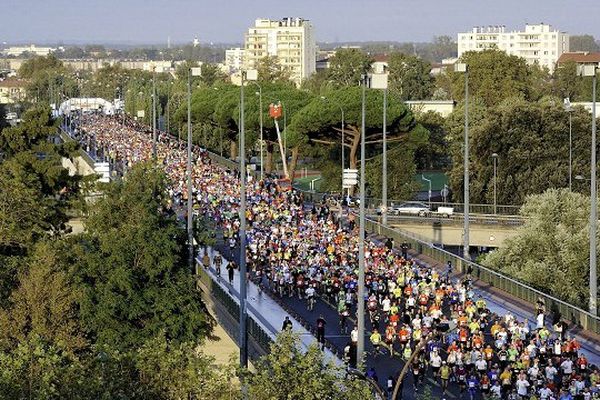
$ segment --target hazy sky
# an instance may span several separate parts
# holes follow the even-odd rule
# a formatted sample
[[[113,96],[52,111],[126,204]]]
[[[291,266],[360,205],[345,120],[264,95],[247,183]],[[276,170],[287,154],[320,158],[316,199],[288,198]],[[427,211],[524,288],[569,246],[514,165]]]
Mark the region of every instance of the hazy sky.
[[[87,0],[0,0],[0,42],[76,42],[166,43],[169,35],[173,43],[189,42],[197,35],[201,42],[241,42],[245,30],[258,18],[302,17],[311,20],[315,28],[317,42],[375,40],[410,41],[430,41],[434,35],[449,35],[456,37],[456,32],[468,30],[474,25],[506,25],[509,30],[522,29],[525,23],[545,22],[572,34],[589,33],[600,39],[600,0],[319,0]]]

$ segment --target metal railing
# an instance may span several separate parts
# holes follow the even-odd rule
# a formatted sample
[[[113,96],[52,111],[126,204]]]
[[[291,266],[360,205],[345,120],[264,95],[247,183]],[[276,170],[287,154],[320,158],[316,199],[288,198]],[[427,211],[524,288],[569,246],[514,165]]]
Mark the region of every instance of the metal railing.
[[[371,219],[366,219],[366,231],[392,238],[397,243],[407,243],[417,254],[426,256],[442,264],[451,261],[453,265],[458,267],[460,271],[464,273],[470,270],[472,277],[489,285],[495,287],[529,303],[534,304],[540,297],[544,300],[548,310],[555,314],[559,312],[562,317],[567,319],[589,331],[600,333],[600,317],[594,315],[585,310],[543,292],[506,275],[465,259],[435,246],[431,243],[404,233],[397,229],[384,226],[378,222]]]
[[[207,272],[201,267],[199,267],[199,273],[198,277],[202,285],[206,290],[227,312],[232,319],[237,323],[239,320],[239,305],[231,295],[223,289],[220,285],[215,283]],[[250,315],[248,315],[247,326],[249,335],[261,349],[264,355],[269,352],[271,343],[273,342],[272,337],[263,326],[269,323],[264,320],[259,323]],[[254,314],[259,316],[254,309]]]
[[[565,318],[589,331],[600,333],[600,317],[594,315],[583,309],[552,296],[497,271],[493,270],[437,247],[427,240],[411,233],[384,226],[371,218],[366,218],[366,231],[393,238],[396,243],[406,242],[417,254],[426,256],[444,265],[448,260],[463,273],[470,270],[473,277],[480,281],[504,291],[509,294],[534,305],[539,298],[544,299],[547,309],[554,314],[558,313]],[[320,202],[328,194],[295,189],[303,194],[305,201]],[[498,214],[509,215],[518,215],[519,206],[497,205]],[[470,204],[470,212],[489,214],[494,205],[482,204]],[[448,206],[455,207],[455,211],[463,212],[463,203],[432,203],[432,209],[442,206]],[[378,199],[367,199],[367,207],[375,205],[376,209]],[[208,152],[216,162],[224,157]]]

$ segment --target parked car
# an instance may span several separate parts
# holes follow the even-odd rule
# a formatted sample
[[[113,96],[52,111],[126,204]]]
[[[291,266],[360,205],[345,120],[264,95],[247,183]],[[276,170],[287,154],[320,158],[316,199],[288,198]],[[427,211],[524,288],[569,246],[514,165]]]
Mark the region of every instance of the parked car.
[[[429,207],[427,204],[419,202],[405,202],[393,207],[392,212],[397,215],[403,215],[401,214],[407,215],[428,216],[431,212]]]
[[[440,206],[435,213],[438,217],[439,216],[446,218],[450,218],[453,214],[453,210],[454,211],[453,207],[448,207]]]

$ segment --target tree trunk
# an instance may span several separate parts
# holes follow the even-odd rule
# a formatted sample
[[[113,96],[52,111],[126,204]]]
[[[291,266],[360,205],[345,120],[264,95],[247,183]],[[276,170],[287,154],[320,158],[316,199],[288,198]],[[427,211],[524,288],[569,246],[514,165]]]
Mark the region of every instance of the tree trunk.
[[[232,140],[231,142],[230,140],[230,159],[234,160],[237,158],[238,152],[238,144],[237,142]]]
[[[298,159],[299,155],[299,146],[296,146],[292,148],[292,153],[291,160],[288,172],[289,173],[289,177],[292,182],[294,181],[294,177]]]
[[[271,173],[273,169],[273,143],[271,142],[266,142],[266,152],[265,169],[265,173]]]

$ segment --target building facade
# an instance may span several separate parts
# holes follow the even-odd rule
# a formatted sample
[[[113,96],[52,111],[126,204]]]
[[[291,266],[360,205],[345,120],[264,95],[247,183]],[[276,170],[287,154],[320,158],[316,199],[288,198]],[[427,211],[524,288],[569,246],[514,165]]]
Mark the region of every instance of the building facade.
[[[506,31],[505,26],[474,27],[471,32],[458,33],[458,57],[469,51],[482,51],[488,49],[499,49],[511,55],[515,55],[524,58],[528,64],[537,64],[543,67],[547,67],[552,73],[557,61],[562,54],[569,51],[569,34],[553,29],[549,24],[527,24],[524,31]]]
[[[6,56],[15,57],[22,55],[24,53],[28,53],[33,54],[37,56],[46,56],[56,51],[56,48],[46,47],[38,47],[34,45],[28,46],[16,46],[7,48],[3,52]]]
[[[243,60],[244,56],[244,49],[237,47],[239,48],[233,48],[225,50],[225,59],[224,63],[226,72],[230,74],[238,72],[242,67]]]
[[[280,64],[290,72],[291,78],[297,85],[316,71],[316,46],[313,27],[309,21],[301,18],[285,18],[281,20],[257,19],[254,26],[248,29],[245,38],[243,65],[245,69],[253,69],[262,58],[269,56],[276,56]]]

